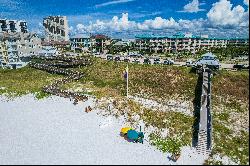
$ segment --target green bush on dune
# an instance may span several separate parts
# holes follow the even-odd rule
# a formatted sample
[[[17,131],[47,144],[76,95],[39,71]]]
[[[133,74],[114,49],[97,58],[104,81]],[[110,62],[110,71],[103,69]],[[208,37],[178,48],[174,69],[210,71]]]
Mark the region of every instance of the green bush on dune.
[[[4,94],[4,93],[8,96],[19,96],[24,95],[30,93],[36,93],[37,98],[45,97],[43,96],[49,95],[42,92],[42,87],[51,83],[56,79],[60,78],[61,76],[50,74],[46,72],[27,67],[24,67],[19,69],[14,70],[6,69],[0,69],[0,94]]]

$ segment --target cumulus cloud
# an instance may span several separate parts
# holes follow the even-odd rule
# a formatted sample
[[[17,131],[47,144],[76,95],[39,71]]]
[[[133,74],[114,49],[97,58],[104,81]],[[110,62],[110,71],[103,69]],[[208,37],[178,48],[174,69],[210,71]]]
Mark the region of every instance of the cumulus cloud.
[[[170,19],[166,19],[159,17],[157,17],[154,19],[145,20],[144,22],[140,23],[134,21],[130,21],[128,17],[128,13],[122,13],[122,17],[120,19],[118,16],[114,16],[111,21],[102,21],[98,20],[95,22],[94,23],[90,22],[90,24],[86,26],[82,24],[78,24],[76,27],[77,31],[80,32],[95,32],[108,30],[117,31],[137,30],[149,30],[154,29],[152,30],[167,29],[179,28],[179,23],[175,21],[172,17]]]
[[[249,6],[249,0],[245,0],[243,1],[245,5]]]
[[[76,27],[78,31],[83,32],[83,31],[87,32],[91,32],[104,31],[111,30],[115,31],[130,30],[135,29],[136,25],[137,24],[133,21],[129,21],[128,17],[128,13],[123,13],[121,18],[117,17],[119,16],[115,16],[109,21],[104,21],[98,20],[95,22],[94,23],[90,22],[89,25],[86,26],[82,24],[78,24]]]
[[[171,17],[170,19],[164,19],[160,17],[156,17],[155,19],[146,20],[142,23],[138,23],[137,25],[138,29],[144,30],[155,29],[160,29],[177,28],[179,26],[177,22]]]
[[[177,11],[180,12],[185,12],[192,13],[196,13],[200,11],[205,11],[205,9],[200,9],[200,6],[205,4],[203,3],[199,3],[199,0],[194,0],[184,6],[182,11]]]
[[[220,1],[213,4],[213,6],[207,14],[208,19],[210,23],[214,26],[234,27],[239,26],[249,26],[249,15],[248,11],[245,11],[245,10],[242,6],[238,5],[234,7],[232,6],[234,5],[229,2],[231,1],[224,0],[220,0]]]
[[[87,32],[88,33],[95,33],[116,34],[118,31],[120,34],[124,33],[133,36],[137,33],[148,32],[155,32],[163,34],[170,33],[175,33],[176,31],[189,32],[196,34],[204,33],[213,36],[238,36],[236,35],[244,36],[250,32],[248,32],[249,20],[248,22],[249,15],[247,11],[245,11],[243,7],[239,5],[233,8],[232,4],[226,0],[221,0],[218,2],[214,3],[211,9],[207,14],[207,18],[202,18],[190,20],[182,19],[176,20],[172,17],[168,18],[156,17],[153,19],[144,20],[143,22],[138,22],[129,20],[129,13],[122,13],[122,17],[115,16],[110,20],[98,20],[94,22],[89,22],[89,25],[78,24],[75,29],[77,33]]]
[[[178,22],[180,28],[181,26],[181,29],[192,30],[200,30],[206,26],[207,24],[207,20],[206,20],[202,18],[198,19],[190,20],[186,20],[180,19]]]

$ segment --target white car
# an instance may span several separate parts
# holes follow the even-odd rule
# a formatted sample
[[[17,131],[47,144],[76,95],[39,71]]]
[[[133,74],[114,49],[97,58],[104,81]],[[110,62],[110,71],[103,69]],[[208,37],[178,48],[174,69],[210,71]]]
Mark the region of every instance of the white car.
[[[186,66],[190,67],[193,66],[194,61],[190,59],[189,58],[186,62]]]

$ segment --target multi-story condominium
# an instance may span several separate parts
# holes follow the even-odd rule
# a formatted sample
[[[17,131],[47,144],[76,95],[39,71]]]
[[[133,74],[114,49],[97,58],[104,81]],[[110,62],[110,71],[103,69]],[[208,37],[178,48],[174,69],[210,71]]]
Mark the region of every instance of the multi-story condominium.
[[[238,39],[216,38],[212,38],[208,37],[208,35],[195,36],[191,34],[186,34],[178,33],[172,36],[164,36],[148,35],[144,35],[136,36],[136,40],[135,45],[138,50],[142,51],[146,51],[158,53],[163,53],[184,52],[189,52],[194,53],[200,50],[208,50],[213,47],[226,47],[229,45],[227,44],[232,44],[236,46],[246,45],[249,43],[249,39]]]
[[[54,47],[49,45],[50,46],[42,46],[42,49],[38,52],[38,56],[44,56],[47,57],[45,56],[51,57],[60,55],[60,53],[57,49],[57,48]]]
[[[79,52],[85,51],[89,51],[91,46],[90,36],[85,34],[78,34],[70,38],[70,42],[71,50],[75,51],[73,52],[77,51],[81,51]]]
[[[9,62],[8,55],[7,42],[5,41],[1,42],[0,43],[0,64],[5,64],[3,65],[7,64],[8,60]],[[0,36],[0,42],[2,40],[2,36]]]
[[[0,54],[1,64],[8,65],[18,63],[22,61],[27,61],[28,58],[32,55],[36,55],[41,49],[41,40],[36,34],[32,33],[24,33],[18,32],[16,33],[0,33],[0,43],[2,50],[1,48]],[[7,54],[6,52],[7,49]]]
[[[69,33],[68,22],[66,16],[50,16],[48,17],[43,19],[43,25],[45,29],[45,40],[48,41],[69,41]]]
[[[9,33],[20,32],[26,33],[28,32],[27,25],[26,21],[18,20],[14,20],[0,19],[0,32],[5,32]]]
[[[19,56],[20,58],[24,57],[28,57],[32,55],[36,55],[41,49],[41,39],[34,33],[23,33],[25,34],[20,34],[20,41],[19,41],[21,45],[20,44],[18,50]]]
[[[45,47],[51,46],[52,47],[59,51],[61,53],[66,51],[70,49],[70,41],[42,41],[42,46]]]
[[[93,48],[91,48],[92,51],[102,53],[106,53],[108,52],[107,47],[108,46],[111,44],[111,39],[107,36],[99,34],[97,35],[92,35],[90,38],[90,40],[93,46]]]
[[[238,46],[247,45],[249,44],[249,40],[248,39],[240,38],[232,38],[228,41],[228,45]]]

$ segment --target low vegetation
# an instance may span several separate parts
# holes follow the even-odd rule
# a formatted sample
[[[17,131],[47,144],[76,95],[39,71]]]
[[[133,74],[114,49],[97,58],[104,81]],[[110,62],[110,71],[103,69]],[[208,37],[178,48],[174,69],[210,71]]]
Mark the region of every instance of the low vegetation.
[[[190,99],[194,96],[195,86],[197,79],[196,75],[190,72],[190,68],[170,66],[154,65],[143,65],[129,64],[129,90],[130,94],[145,94],[149,95],[148,97],[156,99],[162,98],[163,99],[168,98],[175,94],[177,94],[185,98],[185,97]],[[113,62],[105,61],[98,59],[94,59],[94,64],[87,68],[81,69],[86,73],[86,77],[81,80],[82,82],[93,81],[94,85],[98,87],[109,87],[116,90],[119,94],[124,95],[126,94],[126,81],[123,76],[127,64],[125,63]]]
[[[160,110],[154,111],[143,107],[134,101],[130,100],[127,103],[125,99],[126,91],[126,81],[123,76],[127,63],[105,61],[100,59],[93,59],[93,65],[74,70],[82,70],[87,75],[78,81],[64,85],[62,88],[89,94],[96,96],[100,100],[103,98],[109,99],[111,98],[115,100],[115,104],[116,112],[110,113],[118,116],[126,114],[130,123],[137,123],[138,119],[134,118],[136,116],[143,120],[147,127],[151,126],[157,128],[159,131],[167,129],[168,133],[168,137],[164,138],[159,132],[154,133],[150,135],[151,143],[156,146],[161,150],[171,152],[178,151],[180,146],[187,145],[191,145],[192,139],[192,126],[194,122],[194,118],[181,113],[168,111],[164,112]],[[213,128],[213,145],[212,156],[219,154],[223,156],[227,156],[237,163],[244,164],[248,164],[249,154],[249,115],[248,111],[249,101],[249,73],[245,71],[232,72],[226,71],[219,71],[219,73],[212,78],[212,106]],[[190,72],[190,68],[182,67],[155,65],[143,65],[129,64],[129,94],[134,96],[136,95],[145,98],[154,100],[161,102],[171,99],[179,99],[193,102],[195,107],[196,101],[198,76],[194,73]],[[11,92],[17,94],[23,94],[39,92],[38,98],[46,95],[41,92],[41,88],[61,76],[51,74],[26,67],[18,70],[0,70],[0,94]],[[206,164],[221,163],[210,157]],[[104,108],[107,108],[105,104]]]
[[[164,152],[169,152],[173,154],[180,154],[181,150],[182,145],[183,147],[183,143],[182,141],[177,138],[179,137],[175,138],[171,137],[163,139],[158,136],[159,135],[151,134],[150,136],[151,144],[155,146],[160,150]]]
[[[249,142],[247,138],[249,135],[248,129],[249,116],[248,112],[249,86],[249,73],[246,71],[231,72],[222,70],[213,77],[212,82],[212,103],[213,125],[213,140],[214,144],[212,154],[216,154],[218,153],[229,157],[234,161],[243,164],[247,164],[248,160],[249,152],[248,148]],[[129,64],[129,88],[130,95],[141,95],[141,97],[148,98],[160,101],[170,99],[174,96],[187,100],[194,101],[197,82],[198,80],[196,74],[190,72],[190,68],[169,66],[153,65],[143,65]],[[94,87],[98,87],[97,94],[103,94],[99,97],[116,95],[123,96],[126,94],[126,83],[123,74],[126,65],[125,63],[111,62],[95,59],[93,65],[86,69],[81,69],[86,72],[87,77],[80,81],[84,83],[91,81]],[[192,138],[192,129],[193,119],[180,113],[162,112],[158,112],[156,113],[145,109],[141,112],[137,110],[137,113],[146,124],[154,126],[160,129],[167,128],[176,135],[180,134],[180,140],[186,145],[190,145]],[[157,146],[160,147],[166,147],[164,141],[158,141]],[[102,87],[106,89],[105,93],[98,93]],[[216,161],[209,160],[210,163],[215,163]],[[166,120],[173,119],[169,121],[162,121],[168,119]],[[112,95],[110,90],[113,90]],[[236,124],[238,120],[240,123]],[[132,110],[132,115],[134,115]]]
[[[8,69],[0,69],[0,94],[5,94],[9,96],[19,96],[24,95],[30,93],[34,93],[38,99],[42,98],[49,95],[43,92],[42,91],[42,87],[51,83],[56,79],[60,78],[61,76],[50,74],[46,72],[27,67],[26,67],[14,70]]]

